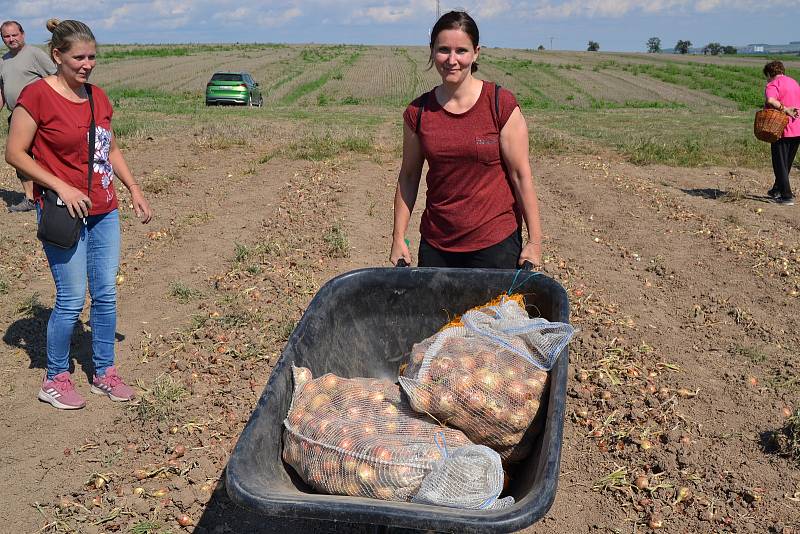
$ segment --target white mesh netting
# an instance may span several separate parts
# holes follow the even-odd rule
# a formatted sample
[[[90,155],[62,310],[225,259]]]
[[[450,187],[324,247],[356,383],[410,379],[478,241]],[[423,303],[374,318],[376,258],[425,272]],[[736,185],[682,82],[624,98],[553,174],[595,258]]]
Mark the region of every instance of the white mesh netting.
[[[527,432],[540,411],[541,401],[547,390],[549,370],[575,331],[569,324],[552,322],[539,318],[531,319],[523,307],[514,299],[502,299],[498,305],[467,311],[461,319],[463,326],[448,327],[413,347],[409,363],[402,372],[400,382],[414,409],[461,430],[475,443],[487,446],[498,452],[505,463],[518,461],[529,453],[535,433]]]
[[[424,484],[426,491],[419,502],[468,508],[493,508],[513,504],[513,498],[498,499],[503,483],[503,472],[500,458],[494,451],[473,445],[461,431],[441,426],[431,419],[414,411],[403,397],[399,386],[387,380],[361,378],[345,379],[328,373],[314,380],[308,368],[293,367],[295,386],[292,402],[285,422],[283,458],[315,490],[326,493],[376,498],[385,500],[410,501]],[[425,479],[432,472],[436,480]]]

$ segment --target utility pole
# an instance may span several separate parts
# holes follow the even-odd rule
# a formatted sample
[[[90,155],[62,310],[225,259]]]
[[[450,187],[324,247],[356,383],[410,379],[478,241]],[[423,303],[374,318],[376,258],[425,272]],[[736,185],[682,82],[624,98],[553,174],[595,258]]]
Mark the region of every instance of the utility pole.
[[[553,48],[553,41],[554,37],[551,36],[550,39],[550,50],[554,49]]]
[[[436,14],[437,12],[436,19],[438,20],[440,17],[441,16],[440,11],[440,0],[437,0],[436,5]]]

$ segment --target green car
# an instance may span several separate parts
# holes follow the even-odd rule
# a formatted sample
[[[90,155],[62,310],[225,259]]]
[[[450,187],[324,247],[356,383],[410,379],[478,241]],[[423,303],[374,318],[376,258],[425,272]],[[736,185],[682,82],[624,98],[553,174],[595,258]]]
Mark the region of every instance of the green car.
[[[259,85],[248,72],[233,73],[219,72],[214,74],[207,84],[205,96],[206,105],[231,104],[238,104],[254,106],[260,106],[264,103]]]

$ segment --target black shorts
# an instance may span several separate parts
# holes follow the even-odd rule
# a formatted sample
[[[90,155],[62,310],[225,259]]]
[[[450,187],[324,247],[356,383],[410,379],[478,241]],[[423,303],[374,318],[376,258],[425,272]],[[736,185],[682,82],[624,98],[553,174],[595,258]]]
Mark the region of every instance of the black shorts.
[[[517,228],[512,234],[502,241],[489,247],[475,251],[465,252],[447,252],[435,248],[422,238],[418,255],[418,266],[423,267],[486,268],[517,269],[522,247],[521,229]]]

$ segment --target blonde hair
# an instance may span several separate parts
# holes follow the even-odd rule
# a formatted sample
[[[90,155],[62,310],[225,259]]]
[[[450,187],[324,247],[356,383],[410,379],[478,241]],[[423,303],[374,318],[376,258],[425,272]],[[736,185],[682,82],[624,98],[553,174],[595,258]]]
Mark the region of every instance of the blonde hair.
[[[90,28],[82,22],[75,20],[68,20],[60,21],[54,18],[47,20],[46,28],[52,33],[52,38],[48,41],[51,57],[55,62],[53,54],[54,50],[58,50],[63,53],[68,51],[74,42],[91,42],[95,44],[96,40]]]

